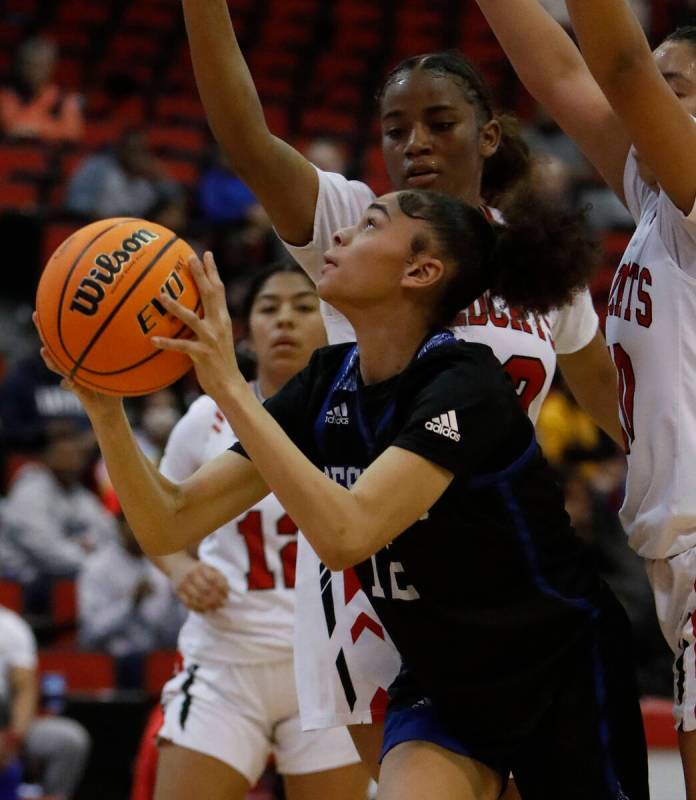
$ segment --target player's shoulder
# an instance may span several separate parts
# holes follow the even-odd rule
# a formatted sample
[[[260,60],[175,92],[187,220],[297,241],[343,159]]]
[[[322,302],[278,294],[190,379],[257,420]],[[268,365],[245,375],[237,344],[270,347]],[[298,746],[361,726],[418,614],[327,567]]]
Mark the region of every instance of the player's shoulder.
[[[0,629],[3,639],[6,639],[19,637],[29,639],[33,639],[33,634],[30,626],[19,614],[8,608],[0,605]]]
[[[324,346],[315,350],[305,371],[315,377],[322,375],[328,375],[338,369],[343,363],[348,355],[356,347],[355,342],[346,342],[337,344]]]
[[[514,402],[514,391],[507,375],[490,347],[486,344],[458,340],[450,344],[436,348],[413,362],[408,369],[400,391],[403,398],[410,398],[414,404],[425,398],[431,398],[435,395],[449,397],[452,402],[484,402],[495,399]]]

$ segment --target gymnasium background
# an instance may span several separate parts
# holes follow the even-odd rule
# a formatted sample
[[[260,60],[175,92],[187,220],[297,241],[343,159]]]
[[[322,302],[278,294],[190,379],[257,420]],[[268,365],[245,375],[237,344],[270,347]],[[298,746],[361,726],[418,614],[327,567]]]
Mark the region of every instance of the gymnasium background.
[[[30,318],[37,279],[48,256],[67,235],[90,219],[122,213],[154,219],[174,229],[198,250],[213,248],[227,284],[233,314],[249,274],[282,252],[261,207],[229,170],[209,134],[194,83],[179,3],[173,0],[0,0],[0,308],[0,475],[0,604],[18,611],[31,626],[38,643],[43,711],[78,719],[91,738],[91,753],[76,797],[121,800],[130,796],[140,736],[174,662],[175,630],[131,651],[115,648],[107,636],[100,645],[89,641],[77,598],[82,564],[66,561],[62,568],[15,558],[18,533],[4,514],[16,476],[26,462],[40,458],[44,425],[62,415],[79,417],[79,411],[57,400],[56,380],[41,369]],[[523,91],[472,0],[232,0],[229,7],[272,131],[305,151],[316,163],[368,182],[378,194],[388,186],[382,163],[374,95],[388,69],[403,58],[417,53],[454,47],[462,49],[489,80],[499,108],[518,114],[536,159],[536,187],[569,207],[588,208],[588,224],[603,246],[603,265],[590,289],[603,320],[610,281],[633,224],[579,153]],[[624,459],[579,411],[558,381],[548,400],[539,426],[544,446],[567,487],[569,510],[580,534],[590,542],[600,567],[624,602],[636,627],[640,677],[652,746],[656,794],[674,797],[666,782],[677,770],[668,701],[669,689],[669,658],[654,621],[651,596],[639,560],[626,548],[616,515],[623,489]],[[129,410],[145,446],[157,459],[170,428],[199,390],[190,376],[165,394],[130,404]],[[634,5],[654,43],[679,24],[696,21],[693,0],[636,0]],[[142,175],[142,190],[121,198],[126,209],[104,205],[97,184],[127,162]],[[12,95],[27,90],[26,70],[44,71],[35,94],[46,93],[31,120],[19,117]],[[90,456],[82,483],[108,509],[114,506],[95,455]],[[278,797],[271,771],[254,796]],[[564,2],[545,0],[545,5],[562,21]],[[25,798],[42,796],[37,784],[24,788]],[[96,545],[84,546],[85,562]]]

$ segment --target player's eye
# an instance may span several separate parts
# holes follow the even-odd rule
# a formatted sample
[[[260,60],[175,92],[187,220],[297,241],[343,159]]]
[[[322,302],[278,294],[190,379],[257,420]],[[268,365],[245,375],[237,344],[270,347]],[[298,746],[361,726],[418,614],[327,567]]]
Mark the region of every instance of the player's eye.
[[[396,140],[401,137],[402,133],[402,129],[398,128],[389,128],[383,133],[388,139]]]
[[[456,123],[452,121],[442,121],[438,122],[432,123],[431,127],[434,131],[439,132],[445,132],[453,129]]]
[[[372,217],[366,217],[362,227],[365,229],[373,229],[377,228],[376,222],[374,218]]]

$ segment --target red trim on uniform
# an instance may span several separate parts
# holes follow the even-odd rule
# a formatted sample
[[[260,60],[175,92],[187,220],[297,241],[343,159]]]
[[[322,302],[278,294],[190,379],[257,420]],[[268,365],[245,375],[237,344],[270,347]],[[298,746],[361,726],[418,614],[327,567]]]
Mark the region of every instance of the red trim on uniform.
[[[480,210],[490,224],[495,224],[496,221],[491,208],[486,205],[481,205]]]
[[[225,418],[223,414],[218,410],[216,410],[215,416],[218,421],[220,422],[224,422]]]
[[[381,639],[384,640],[384,631],[381,625],[365,613],[361,612],[351,628],[351,635],[353,643],[355,643],[365,629],[370,630]]]
[[[215,424],[214,423],[212,427],[215,432],[220,433],[222,432],[222,428],[219,426]]]
[[[354,568],[351,567],[343,571],[344,583],[344,601],[346,606],[352,600],[361,588],[360,583]]]
[[[372,723],[381,722],[385,719],[388,702],[388,694],[386,690],[380,687],[375,693],[370,703],[370,708],[372,720]]]

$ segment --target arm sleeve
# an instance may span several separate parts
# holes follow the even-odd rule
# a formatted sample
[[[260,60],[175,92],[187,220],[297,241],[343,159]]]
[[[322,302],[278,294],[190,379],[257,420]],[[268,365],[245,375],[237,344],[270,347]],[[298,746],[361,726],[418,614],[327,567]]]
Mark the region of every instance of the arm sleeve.
[[[599,320],[593,304],[589,290],[585,289],[576,294],[571,303],[559,309],[551,326],[556,352],[560,355],[575,353],[587,346],[594,337],[599,327]]]
[[[696,278],[696,204],[688,215],[684,214],[678,207],[674,205],[665,192],[660,192],[657,207],[657,216],[656,221],[661,239],[672,260],[678,265],[680,269],[692,278]]]
[[[408,421],[394,440],[393,445],[411,451],[443,467],[462,479],[497,472],[511,465],[529,446],[533,438],[533,428],[529,420],[519,407],[509,379],[492,357],[484,362],[464,362],[442,373],[416,396]]]
[[[312,240],[304,246],[296,247],[284,242],[286,248],[314,282],[318,282],[323,264],[323,254],[331,244],[333,235],[337,230],[357,223],[367,207],[374,199],[375,195],[367,185],[358,181],[350,181],[340,174],[327,172],[317,169],[319,180],[319,188],[316,207]]]
[[[284,243],[287,250],[304,270],[314,283],[318,282],[323,264],[323,254],[330,247],[333,234],[339,229],[356,224],[369,204],[374,200],[375,196],[371,189],[365,184],[357,181],[350,181],[340,174],[317,170],[319,177],[319,187],[312,240],[303,247],[297,247]],[[326,329],[329,342],[333,344],[355,341],[355,334],[351,325],[342,313],[321,300],[320,306]]]
[[[196,471],[204,462],[203,451],[209,432],[210,420],[216,406],[213,400],[206,396],[196,399],[186,413],[176,424],[169,437],[159,467],[161,473],[169,479],[175,482],[182,482]]]
[[[624,192],[628,209],[637,225],[638,224],[649,202],[656,198],[656,192],[647,185],[640,176],[636,156],[635,148],[631,147],[627,159],[624,172]]]

